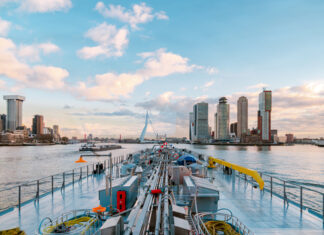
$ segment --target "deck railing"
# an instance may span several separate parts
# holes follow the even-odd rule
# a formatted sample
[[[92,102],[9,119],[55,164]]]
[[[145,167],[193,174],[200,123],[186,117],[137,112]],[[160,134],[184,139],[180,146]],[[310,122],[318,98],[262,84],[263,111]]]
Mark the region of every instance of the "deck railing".
[[[75,183],[80,182],[90,176],[95,174],[96,166],[99,164],[103,164],[103,171],[109,167],[109,159],[105,158],[107,159],[97,161],[96,163],[89,164],[53,175],[30,181],[17,185],[0,189],[0,213],[5,213],[6,211],[16,207],[20,210],[22,205],[31,201],[35,201],[35,203],[38,203],[40,198],[44,196],[49,194],[53,194],[56,190],[63,189],[67,186]],[[121,162],[125,159],[125,156],[116,156],[112,158],[112,162],[113,166]]]
[[[283,203],[285,203],[289,207],[289,203],[293,204],[299,207],[302,214],[306,210],[309,212],[322,219],[323,226],[324,228],[324,185],[323,188],[323,192],[304,186],[300,183],[282,179],[263,172],[258,172],[264,181],[264,190],[270,192],[271,197],[274,195],[279,197],[283,199]],[[252,186],[257,186],[257,184],[252,177],[233,171],[235,175],[243,179],[252,184]],[[207,161],[208,157],[206,155],[195,152],[190,150],[184,149],[185,152],[188,152],[194,155],[200,159]]]
[[[324,227],[324,193],[291,181],[285,180],[265,173],[259,172],[260,175],[264,181],[264,190],[269,192],[271,197],[274,195],[278,197],[283,199],[283,203],[288,207],[290,203],[295,205],[300,208],[300,214],[307,210],[310,213],[322,218],[323,224]],[[252,177],[233,171],[236,176],[252,184],[252,186],[257,186],[257,184]]]

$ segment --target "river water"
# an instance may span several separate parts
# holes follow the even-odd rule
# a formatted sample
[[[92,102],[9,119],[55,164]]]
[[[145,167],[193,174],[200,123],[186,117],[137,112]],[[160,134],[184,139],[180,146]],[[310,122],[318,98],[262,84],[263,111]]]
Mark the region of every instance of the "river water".
[[[324,149],[316,146],[310,145],[278,146],[264,146],[260,147],[252,146],[225,146],[203,145],[176,145],[177,147],[190,149],[203,154],[213,156],[219,158],[281,178],[299,183],[303,185],[311,187],[318,190],[323,190],[324,184]],[[80,155],[79,149],[80,145],[53,145],[51,146],[34,146],[0,147],[0,188],[17,185],[27,181],[34,180],[78,167],[80,166],[74,162]],[[119,156],[153,146],[148,144],[122,144],[122,149],[104,152],[100,152],[101,155],[112,151],[113,156]],[[85,158],[89,163],[96,162],[101,158],[94,157]]]

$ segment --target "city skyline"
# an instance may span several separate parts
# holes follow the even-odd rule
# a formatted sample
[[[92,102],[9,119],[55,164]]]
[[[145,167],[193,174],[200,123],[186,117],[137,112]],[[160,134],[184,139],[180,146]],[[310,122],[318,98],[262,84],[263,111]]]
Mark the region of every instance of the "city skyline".
[[[37,1],[13,2],[6,1],[0,4],[0,61],[0,95],[21,95],[27,97],[23,111],[23,124],[30,126],[35,113],[43,114],[49,126],[60,124],[63,135],[81,137],[86,133],[92,133],[97,136],[139,136],[144,124],[146,109],[150,109],[154,127],[159,133],[177,137],[188,136],[189,113],[195,103],[204,101],[209,103],[209,126],[213,127],[215,108],[220,97],[227,97],[230,105],[230,120],[237,120],[236,100],[242,95],[249,99],[249,128],[257,127],[258,94],[263,87],[271,89],[273,94],[272,127],[279,130],[280,134],[293,133],[298,137],[320,137],[324,135],[324,69],[322,65],[324,61],[323,3],[312,4],[304,2],[286,1],[268,5],[266,1],[254,1],[247,3],[206,1],[202,3],[187,2],[185,9],[180,2],[143,2],[97,1],[53,0],[53,4],[39,5]],[[0,114],[6,113],[6,101],[0,100]],[[134,8],[143,10],[141,17],[135,14]],[[312,23],[312,30],[304,26]],[[182,8],[181,16],[176,12]]]

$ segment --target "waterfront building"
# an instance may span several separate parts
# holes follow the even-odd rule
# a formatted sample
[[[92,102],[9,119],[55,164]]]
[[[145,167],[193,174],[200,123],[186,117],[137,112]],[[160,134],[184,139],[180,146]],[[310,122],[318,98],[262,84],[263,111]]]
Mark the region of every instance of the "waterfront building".
[[[232,123],[230,126],[230,132],[231,134],[235,134],[235,137],[238,137],[238,122],[234,122],[236,123]]]
[[[217,139],[217,115],[218,117],[217,113],[215,113],[214,118],[214,129],[215,127],[214,132],[214,139]]]
[[[32,133],[35,135],[39,135],[44,134],[44,119],[42,115],[35,115],[32,121],[33,125],[32,123]]]
[[[194,114],[195,113],[191,112],[189,114],[189,140],[192,141],[193,141],[193,135],[194,119]]]
[[[53,129],[49,127],[44,127],[43,130],[43,134],[46,135],[53,135]]]
[[[294,135],[292,134],[286,134],[286,142],[289,143],[293,143],[294,141]]]
[[[22,106],[23,102],[25,99],[25,97],[17,95],[8,95],[3,97],[3,99],[7,101],[7,111],[6,126],[6,130],[14,131],[17,127],[22,126]]]
[[[239,98],[237,102],[237,131],[236,136],[240,138],[241,138],[242,134],[247,134],[248,126],[248,99],[245,97],[243,96]]]
[[[203,142],[207,141],[210,137],[208,127],[208,103],[204,102],[200,102],[202,103],[198,103],[193,106],[194,124],[193,132],[194,140],[194,141],[199,142]]]
[[[3,131],[7,130],[6,129],[6,115],[5,114],[1,114],[0,117],[0,132]]]
[[[217,106],[217,139],[220,140],[228,140],[230,136],[229,133],[230,112],[230,106],[231,105],[227,104],[227,100],[225,97],[221,97],[219,100],[219,104]]]
[[[272,92],[269,90],[263,90],[259,95],[259,102],[258,121],[258,130],[262,141],[267,141],[265,142],[271,141],[271,120],[272,100]]]
[[[60,135],[59,126],[57,125],[53,125],[53,133],[54,135],[58,135],[59,136]]]

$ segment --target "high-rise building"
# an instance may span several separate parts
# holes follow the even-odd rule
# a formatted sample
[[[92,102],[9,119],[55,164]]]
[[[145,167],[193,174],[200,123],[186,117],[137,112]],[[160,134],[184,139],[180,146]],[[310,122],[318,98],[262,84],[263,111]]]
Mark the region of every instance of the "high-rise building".
[[[193,141],[193,135],[194,119],[194,114],[195,113],[191,112],[189,114],[189,137],[190,141]]]
[[[261,140],[266,141],[271,141],[271,120],[272,100],[272,92],[269,90],[263,90],[259,95],[259,102],[258,121],[258,130],[261,137]]]
[[[59,126],[57,125],[53,125],[53,133],[54,135],[58,135],[59,136],[60,135]]]
[[[6,129],[12,131],[16,130],[17,127],[22,126],[22,104],[25,99],[25,97],[16,95],[8,95],[3,97],[4,100],[7,100],[7,112]]]
[[[33,125],[32,123],[32,133],[36,135],[44,134],[44,119],[42,115],[35,115],[32,121]]]
[[[194,124],[193,133],[194,141],[200,142],[201,141],[205,141],[209,139],[210,137],[208,129],[208,103],[202,102],[194,105],[193,108]]]
[[[214,133],[214,139],[217,139],[217,116],[218,116],[216,112],[214,118],[214,123],[215,127],[213,128],[215,128]]]
[[[230,132],[231,134],[235,134],[236,138],[238,135],[238,124],[236,121],[234,124],[233,122],[230,126]]]
[[[230,112],[230,106],[231,105],[227,104],[227,100],[225,97],[221,97],[219,100],[219,104],[217,106],[217,139],[220,140],[226,140],[230,138],[229,132]]]
[[[248,128],[248,99],[245,97],[243,96],[239,98],[237,102],[237,137],[241,138],[242,134],[247,134]]]
[[[0,117],[0,132],[3,131],[7,130],[6,129],[6,115],[5,114],[1,114]]]
[[[293,143],[294,141],[294,135],[292,134],[286,134],[286,140],[287,138],[286,142],[289,143]]]

